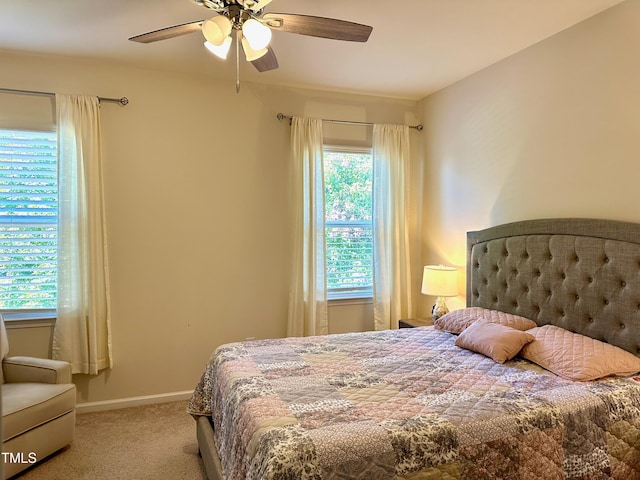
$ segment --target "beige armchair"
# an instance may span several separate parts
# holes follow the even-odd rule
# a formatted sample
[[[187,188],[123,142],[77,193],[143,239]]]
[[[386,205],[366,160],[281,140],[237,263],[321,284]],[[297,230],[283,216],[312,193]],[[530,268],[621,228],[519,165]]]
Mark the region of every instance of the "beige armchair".
[[[0,314],[2,341],[2,386],[1,390],[4,479],[9,478],[71,443],[74,437],[75,425],[76,389],[72,382],[70,363],[55,360],[27,357],[6,357],[8,346],[4,323]]]

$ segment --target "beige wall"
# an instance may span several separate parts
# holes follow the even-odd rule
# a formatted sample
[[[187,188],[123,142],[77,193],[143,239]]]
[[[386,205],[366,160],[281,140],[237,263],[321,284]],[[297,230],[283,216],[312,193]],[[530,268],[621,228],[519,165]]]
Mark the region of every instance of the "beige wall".
[[[640,0],[627,1],[433,95],[421,102],[424,119],[425,179],[423,257],[425,263],[441,262],[459,266],[464,270],[466,232],[506,222],[543,217],[591,217],[640,222],[640,84]],[[459,297],[453,304],[463,305],[464,299]],[[429,307],[423,302],[421,312]]]
[[[416,123],[416,102],[334,93],[243,84],[241,94],[235,94],[234,83],[183,74],[139,69],[87,60],[23,55],[0,51],[0,87],[130,98],[128,107],[105,103],[101,108],[113,318],[114,368],[95,377],[75,376],[81,403],[192,390],[213,348],[228,341],[285,336],[289,266],[288,179],[289,125],[276,119],[278,113],[389,123]],[[331,332],[371,329],[371,306],[331,307]],[[0,112],[17,103],[27,118],[42,112],[52,114],[50,99],[0,94]],[[326,126],[328,141],[361,145],[371,141],[366,127]],[[13,354],[30,347],[30,337],[38,345],[51,336],[48,328],[10,330]],[[422,202],[415,200],[413,207],[418,212]],[[421,173],[415,175],[415,184],[420,185]],[[7,123],[6,115],[0,114],[0,122]]]

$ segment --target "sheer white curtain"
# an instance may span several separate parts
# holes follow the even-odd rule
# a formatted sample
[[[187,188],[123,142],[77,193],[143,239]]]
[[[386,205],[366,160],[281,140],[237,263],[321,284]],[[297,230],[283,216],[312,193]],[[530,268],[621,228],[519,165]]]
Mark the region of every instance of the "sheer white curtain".
[[[302,118],[293,117],[292,122],[291,151],[292,191],[292,217],[294,233],[292,258],[293,262],[291,280],[287,335],[292,336],[302,336],[328,334],[327,293],[326,295],[324,204],[323,136],[322,121],[318,119]]]
[[[412,305],[410,259],[408,227],[408,178],[410,161],[409,154],[409,127],[400,125],[376,125],[373,131],[373,175],[374,271],[374,326],[376,330],[396,328],[398,319],[411,317]]]
[[[59,194],[58,245],[58,294],[57,319],[54,332],[53,357],[71,362],[73,373],[95,374],[112,365],[110,322],[110,308],[106,232],[103,193],[99,106],[97,97],[74,96],[56,94],[57,127],[58,131]]]

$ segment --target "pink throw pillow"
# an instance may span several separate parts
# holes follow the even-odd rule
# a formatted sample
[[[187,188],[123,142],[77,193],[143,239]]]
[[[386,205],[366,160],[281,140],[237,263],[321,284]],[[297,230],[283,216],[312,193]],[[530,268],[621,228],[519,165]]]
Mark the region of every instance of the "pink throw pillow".
[[[482,318],[476,321],[462,332],[455,341],[455,345],[482,354],[491,358],[495,361],[501,364],[512,358],[528,343],[534,340],[534,336],[526,332],[519,330]]]

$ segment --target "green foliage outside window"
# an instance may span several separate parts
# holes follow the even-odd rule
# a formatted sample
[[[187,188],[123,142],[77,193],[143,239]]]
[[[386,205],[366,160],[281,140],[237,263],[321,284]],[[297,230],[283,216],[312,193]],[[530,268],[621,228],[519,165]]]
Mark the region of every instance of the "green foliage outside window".
[[[372,161],[371,154],[367,152],[350,152],[327,150],[324,155],[325,200],[327,283],[329,293],[335,296],[346,293],[370,294],[372,286]]]

